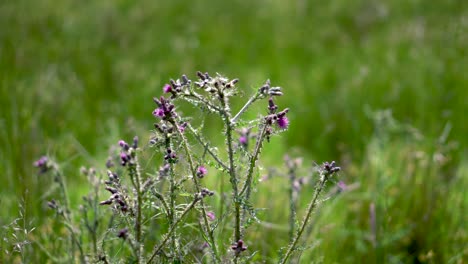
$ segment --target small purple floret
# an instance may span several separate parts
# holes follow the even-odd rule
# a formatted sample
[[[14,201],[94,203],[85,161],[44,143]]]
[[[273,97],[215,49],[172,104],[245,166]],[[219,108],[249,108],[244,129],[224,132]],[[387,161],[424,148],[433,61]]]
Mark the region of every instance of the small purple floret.
[[[197,170],[197,175],[199,178],[203,178],[207,173],[207,169],[203,166],[199,166]]]
[[[187,122],[184,122],[178,126],[180,132],[183,133],[184,133],[185,130],[188,124]]]
[[[288,127],[289,123],[289,121],[287,117],[286,116],[282,116],[278,118],[277,123],[278,127],[282,129],[286,129]]]
[[[245,144],[246,146],[248,141],[246,136],[241,136],[239,139],[239,143],[245,146]]]
[[[38,160],[34,162],[34,166],[40,169],[40,173],[45,173],[49,169],[48,158],[47,156],[43,156],[38,159]]]
[[[164,118],[165,113],[164,115],[164,110],[160,108],[158,108],[154,110],[153,113],[154,116],[162,118],[163,116]]]
[[[39,168],[43,167],[47,164],[48,158],[47,156],[42,156],[41,158],[34,162],[34,166]]]
[[[163,88],[163,92],[166,93],[171,93],[172,91],[172,86],[168,84],[165,84]]]
[[[206,214],[209,220],[214,221],[216,217],[215,218],[215,213],[211,211],[207,212],[206,213]]]

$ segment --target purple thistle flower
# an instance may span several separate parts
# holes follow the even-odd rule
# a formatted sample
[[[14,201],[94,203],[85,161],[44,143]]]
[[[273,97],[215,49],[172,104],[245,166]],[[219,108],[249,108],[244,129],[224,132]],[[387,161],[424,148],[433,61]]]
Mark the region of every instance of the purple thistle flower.
[[[160,118],[164,117],[165,114],[163,109],[162,108],[158,108],[153,111],[153,115],[156,117],[160,117]]]
[[[277,123],[278,127],[282,129],[286,129],[288,127],[289,123],[289,121],[287,117],[286,116],[282,116],[277,119]]]
[[[48,163],[48,157],[46,156],[42,156],[36,161],[35,161],[33,165],[38,168],[40,173],[45,173],[50,167],[50,165]]]
[[[203,178],[207,173],[207,169],[203,166],[199,166],[196,173],[198,178]]]
[[[121,161],[121,165],[123,166],[127,166],[126,165],[130,160],[130,156],[127,154],[123,152],[121,152],[120,157]]]
[[[241,136],[239,139],[239,143],[244,146],[246,146],[248,142],[248,140],[246,136]]]
[[[123,150],[127,151],[130,147],[124,140],[119,140],[118,145],[119,143],[120,148],[121,146]]]
[[[214,221],[216,217],[214,212],[210,211],[208,212],[206,212],[206,214],[209,220]]]
[[[172,91],[172,86],[168,84],[165,84],[163,88],[163,92],[166,93],[171,93]]]
[[[42,156],[41,158],[34,162],[34,166],[40,168],[40,167],[44,167],[47,164],[48,158],[47,156]]]

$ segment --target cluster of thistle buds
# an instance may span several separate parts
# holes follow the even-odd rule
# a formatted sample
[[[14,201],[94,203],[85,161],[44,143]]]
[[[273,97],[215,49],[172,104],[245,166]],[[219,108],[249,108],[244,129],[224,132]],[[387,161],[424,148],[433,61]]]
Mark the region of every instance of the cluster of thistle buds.
[[[218,78],[213,78],[207,73],[202,73],[198,70],[197,75],[200,79],[199,81],[194,83],[200,88],[202,88],[207,92],[214,93],[218,92],[220,94],[219,92],[221,92],[225,89],[229,89],[234,87],[237,82],[239,81],[237,78],[232,80],[219,76],[216,77]]]
[[[176,116],[175,112],[175,108],[174,104],[172,104],[170,100],[165,98],[162,95],[159,99],[157,98],[153,98],[153,101],[159,106],[153,111],[153,115],[160,118],[164,120],[168,120]]]
[[[264,85],[260,88],[259,89],[260,94],[264,95],[275,96],[282,96],[283,94],[281,91],[281,87],[271,87],[271,83],[270,80],[267,80]]]
[[[119,145],[122,149],[121,150],[120,157],[122,167],[123,166],[125,166],[129,164],[131,165],[135,165],[135,151],[138,147],[138,137],[135,136],[131,147],[129,144],[122,140],[119,141]]]
[[[266,138],[268,142],[269,142],[271,134],[273,133],[272,125],[275,123],[279,128],[283,130],[287,128],[289,124],[289,121],[286,115],[288,113],[289,109],[287,108],[279,112],[277,112],[278,106],[274,103],[273,98],[274,97],[270,97],[269,100],[269,104],[268,108],[270,114],[265,117],[266,125],[267,125],[266,132]]]
[[[336,173],[341,170],[341,168],[337,166],[335,161],[330,162],[332,163],[327,162],[323,163],[321,170],[324,175],[326,176],[330,176]]]
[[[208,196],[209,197],[214,195],[216,193],[212,191],[210,191],[210,190],[206,188],[203,188],[199,191],[201,192],[195,193],[195,201],[197,201],[201,200],[206,197]]]
[[[116,209],[117,209],[123,213],[127,213],[130,209],[128,203],[126,202],[125,195],[120,191],[121,189],[120,180],[119,176],[115,173],[109,170],[108,171],[107,173],[109,178],[106,182],[105,180],[106,187],[105,189],[111,194],[110,198],[104,201],[100,202],[100,205],[110,205],[114,204]]]

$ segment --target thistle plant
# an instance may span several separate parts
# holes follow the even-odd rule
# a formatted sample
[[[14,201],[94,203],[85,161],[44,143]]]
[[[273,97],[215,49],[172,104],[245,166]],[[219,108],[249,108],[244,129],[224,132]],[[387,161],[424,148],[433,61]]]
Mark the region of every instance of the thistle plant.
[[[262,150],[274,136],[287,130],[289,125],[288,108],[280,108],[276,102],[278,97],[283,95],[282,89],[271,85],[269,79],[250,96],[239,110],[233,109],[233,101],[239,97],[238,79],[229,79],[220,75],[212,76],[207,73],[197,72],[197,79],[193,81],[184,75],[163,86],[163,95],[152,99],[156,105],[151,114],[155,121],[151,136],[143,145],[137,136],[129,142],[120,139],[117,150],[113,152],[105,164],[105,170],[82,169],[82,174],[87,176],[93,189],[80,207],[81,219],[78,224],[73,215],[64,178],[56,164],[44,157],[35,163],[41,173],[51,172],[62,192],[58,200],[49,200],[49,207],[55,211],[66,227],[71,238],[70,251],[71,261],[112,263],[120,261],[135,263],[198,262],[208,263],[249,262],[249,241],[245,240],[252,217],[258,220],[252,195],[255,191],[256,177]],[[325,163],[320,168],[315,193],[300,226],[296,226],[296,200],[299,189],[293,187],[305,183],[295,171],[301,162],[286,159],[291,186],[290,195],[290,237],[286,252],[280,256],[279,263],[285,263],[295,251],[327,181],[340,169],[335,163]],[[203,132],[204,123],[191,116],[185,116],[181,108],[184,103],[191,105],[200,111],[202,117],[218,117],[223,127],[220,139],[224,139],[224,146],[216,146]],[[228,191],[222,184],[219,190],[209,189],[210,181],[214,176],[229,179],[230,187]],[[253,104],[262,104],[265,110],[252,119],[244,118]],[[43,246],[39,246],[49,256],[53,255]],[[53,258],[57,263],[61,259]],[[216,199],[221,201],[217,206]]]

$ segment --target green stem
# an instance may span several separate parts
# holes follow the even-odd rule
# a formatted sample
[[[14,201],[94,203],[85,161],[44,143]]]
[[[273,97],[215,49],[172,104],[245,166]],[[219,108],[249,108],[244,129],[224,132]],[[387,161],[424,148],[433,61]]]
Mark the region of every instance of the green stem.
[[[244,197],[242,198],[245,204],[250,200],[251,189],[253,178],[253,172],[260,152],[262,147],[267,126],[265,123],[260,134],[257,138],[257,140],[255,148],[253,154],[250,159],[249,162],[249,166],[245,183],[239,195],[239,197]],[[246,212],[246,206],[243,207],[242,218],[242,222],[246,221],[245,220]],[[245,230],[241,230],[241,234],[243,231]],[[244,195],[245,192],[245,197]]]
[[[222,109],[217,106],[206,100],[199,94],[194,91],[190,91],[192,92],[188,95],[185,95],[185,99],[193,104],[193,101],[189,98],[195,98],[200,103],[207,107],[211,110],[215,112],[222,112]]]
[[[231,123],[234,124],[237,120],[248,108],[251,105],[257,100],[260,98],[261,94],[258,92],[251,97],[249,99],[247,102],[235,116],[231,119]]]
[[[142,190],[141,190],[139,166],[136,153],[135,154],[134,158],[135,164],[129,165],[129,173],[131,177],[133,185],[136,190],[137,196],[137,215],[135,221],[135,231],[136,235],[135,239],[137,243],[136,248],[137,257],[138,259],[138,263],[140,263],[141,259],[141,253],[142,243],[141,239],[142,233],[141,227],[142,219],[142,214],[141,210],[142,202]]]
[[[64,221],[65,225],[69,229],[71,236],[72,243],[75,243],[80,253],[80,259],[81,263],[86,263],[84,254],[80,241],[79,241],[71,223],[71,221],[69,215],[71,211],[69,205],[70,204],[69,200],[68,191],[66,185],[65,180],[63,176],[59,171],[58,168],[55,168],[55,178],[58,183],[60,186],[65,204],[64,205],[65,209],[63,210],[62,215],[64,217],[65,223]]]
[[[165,210],[167,215],[169,216],[170,214],[170,210],[162,194],[161,194],[155,190],[153,188],[153,193],[157,199],[158,198],[160,200]]]
[[[294,191],[295,193],[294,187],[294,183],[296,178],[295,171],[294,169],[290,169],[289,175],[290,185],[289,192],[290,206],[289,225],[290,223],[289,232],[289,238],[291,243],[293,240],[295,230],[296,220],[296,201],[294,197]]]
[[[174,223],[159,246],[155,247],[155,248],[151,256],[147,262],[147,264],[151,263],[155,257],[167,243],[171,237],[176,228],[176,227],[190,210],[195,206],[198,201],[202,201],[204,199],[200,199],[196,197],[195,197],[191,204],[185,209],[181,215]]]
[[[232,186],[233,192],[234,201],[235,217],[235,228],[234,233],[235,241],[241,240],[241,234],[240,229],[241,221],[240,214],[241,200],[239,195],[238,186],[238,180],[236,174],[236,170],[234,162],[234,155],[232,133],[233,128],[231,120],[230,111],[227,100],[227,98],[223,99],[223,96],[220,96],[220,100],[223,106],[224,110],[222,111],[223,119],[225,123],[226,135],[226,143],[228,151],[229,161],[229,167],[230,181]]]
[[[217,155],[214,153],[213,152],[209,146],[208,143],[204,142],[202,138],[201,137],[190,124],[188,124],[188,128],[189,128],[191,132],[197,140],[204,148],[213,158],[223,169],[227,171],[229,170],[228,166],[224,164],[224,162],[219,159]]]
[[[170,162],[169,163],[169,176],[170,186],[169,217],[169,225],[172,227],[174,224],[176,213],[175,207],[176,195],[174,167],[174,163]],[[174,226],[174,235],[171,240],[173,251],[177,256],[178,254],[176,236],[176,230]],[[165,144],[166,149],[170,149],[171,147],[170,136],[169,138],[167,134],[165,136]]]
[[[328,179],[327,175],[322,174],[320,178],[320,180],[316,189],[315,194],[312,201],[309,205],[308,209],[300,228],[295,237],[293,241],[289,246],[286,253],[283,258],[279,261],[279,264],[285,264],[289,257],[290,257],[303,233],[312,213],[316,206],[318,201],[318,198],[320,194],[323,189],[325,184]]]
[[[260,134],[257,139],[256,145],[252,156],[251,157],[247,174],[246,181],[240,193],[240,197],[241,196],[246,192],[248,192],[246,194],[247,200],[250,195],[251,183],[252,183],[253,175],[253,171],[255,167],[255,165],[258,159],[259,154],[263,145],[264,137],[266,133],[267,128],[267,124],[263,124],[263,128]]]
[[[196,170],[194,163],[193,158],[190,152],[187,140],[184,134],[180,130],[174,120],[170,120],[170,122],[174,127],[181,139],[183,147],[187,157],[192,175],[192,179],[194,183],[197,194],[201,192],[200,184],[198,181]],[[200,200],[201,206],[202,216],[207,233],[210,240],[213,257],[218,261],[216,262],[222,262],[218,254],[213,232],[210,226],[206,212],[204,201],[203,199]]]

